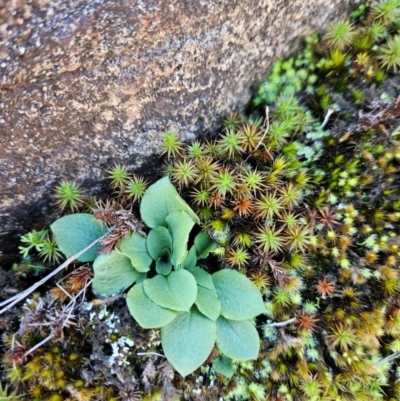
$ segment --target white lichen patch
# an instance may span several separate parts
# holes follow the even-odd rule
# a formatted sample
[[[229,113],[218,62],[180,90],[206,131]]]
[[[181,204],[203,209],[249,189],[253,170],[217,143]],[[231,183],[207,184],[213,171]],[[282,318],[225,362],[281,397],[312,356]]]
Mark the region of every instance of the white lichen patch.
[[[92,328],[96,330],[99,319],[106,329],[107,335],[103,341],[111,347],[111,354],[105,362],[110,369],[111,373],[115,374],[115,368],[130,365],[130,361],[129,360],[132,355],[132,351],[134,344],[133,339],[125,335],[120,335],[120,330],[118,329],[119,323],[119,317],[112,312],[108,311],[106,305],[102,305],[99,310],[91,312],[89,316],[89,323]]]

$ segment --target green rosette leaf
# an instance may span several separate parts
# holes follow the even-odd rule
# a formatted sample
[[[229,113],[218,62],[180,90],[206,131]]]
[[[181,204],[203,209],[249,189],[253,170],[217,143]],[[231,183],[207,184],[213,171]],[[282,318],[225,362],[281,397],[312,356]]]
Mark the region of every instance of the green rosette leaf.
[[[258,333],[254,325],[249,320],[240,321],[236,321],[225,319],[224,317],[220,316],[217,321],[217,344],[222,353],[230,358],[238,360],[247,360],[256,359],[258,355],[260,345],[260,341]]]
[[[216,291],[212,276],[207,272],[203,269],[197,266],[195,266],[186,269],[195,277],[196,282],[200,285],[211,290]]]
[[[149,187],[143,196],[140,208],[141,218],[149,228],[155,228],[162,225],[165,225],[165,220],[170,213],[177,211],[185,211],[192,219],[195,223],[199,224],[200,222],[197,216],[190,207],[180,196],[173,185],[171,183],[168,177],[164,177]]]
[[[183,376],[190,374],[204,363],[212,351],[216,337],[216,324],[205,316],[198,312],[196,308],[192,308],[189,312],[180,313],[171,323],[161,328],[161,341],[165,355],[173,367]]]
[[[178,311],[189,311],[196,299],[197,295],[197,286],[196,281],[192,274],[185,270],[179,270],[173,272],[167,276],[164,276],[159,274],[150,279],[146,279],[143,284],[145,293],[152,301],[165,308]]]
[[[180,266],[185,259],[188,253],[187,248],[190,233],[195,223],[191,217],[187,213],[183,211],[177,211],[169,214],[166,219],[166,222],[170,231],[173,241],[173,250],[172,254],[171,263],[175,266]]]
[[[215,249],[217,245],[207,233],[203,231],[202,231],[195,237],[194,242],[196,249],[197,254],[197,258],[200,259],[206,258],[209,254],[209,253]]]
[[[232,360],[228,357],[224,355],[221,355],[221,356],[213,360],[212,365],[213,369],[218,373],[223,375],[228,378],[232,378],[234,374],[234,371],[232,367]]]
[[[129,258],[112,250],[112,252],[108,254],[103,254],[97,257],[93,264],[94,276],[92,286],[93,290],[102,295],[109,296],[120,293],[132,285],[141,275],[141,273],[134,269]]]
[[[247,277],[234,270],[228,269],[224,269],[213,274],[212,277],[219,299],[221,302],[221,315],[228,319],[237,320],[244,320],[252,318],[260,314],[265,313],[265,309],[261,293]]]
[[[151,230],[150,231],[147,238],[147,250],[151,257],[155,260],[159,259],[162,255],[165,256],[165,249],[169,250],[171,253],[173,248],[172,243],[172,238],[168,229],[162,226],[161,226]]]
[[[195,266],[197,262],[197,257],[196,250],[195,246],[192,246],[189,251],[182,265],[182,268],[188,270],[194,267],[196,267]]]
[[[115,248],[117,252],[126,256],[130,259],[132,264],[138,271],[143,273],[148,272],[153,261],[147,250],[147,238],[143,236],[136,232],[133,232],[130,236],[124,239],[120,244],[119,248]]]
[[[107,227],[103,222],[96,219],[92,214],[82,213],[77,213],[61,217],[51,224],[51,229],[56,239],[59,248],[64,255],[68,258],[84,249],[107,232]],[[83,262],[91,262],[96,258],[100,250],[100,245],[98,243],[77,258],[78,261]]]
[[[178,314],[178,312],[167,309],[160,306],[147,297],[143,289],[143,284],[137,284],[128,292],[126,301],[128,308],[131,314],[141,327],[147,329],[163,327],[175,319]]]
[[[195,303],[200,312],[210,319],[214,321],[219,317],[221,309],[221,304],[218,298],[215,290],[211,290],[202,286],[198,285],[198,290],[197,297]]]
[[[164,249],[159,258],[157,259],[156,264],[156,272],[165,276],[169,275],[171,273],[172,269],[172,265],[170,261],[171,257],[170,251],[168,249]]]

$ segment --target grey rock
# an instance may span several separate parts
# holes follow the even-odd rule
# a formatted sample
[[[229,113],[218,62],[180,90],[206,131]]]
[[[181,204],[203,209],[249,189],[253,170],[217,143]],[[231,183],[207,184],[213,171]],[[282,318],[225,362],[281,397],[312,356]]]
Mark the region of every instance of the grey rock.
[[[333,20],[343,17],[359,2],[355,0],[125,0],[3,0],[0,4],[0,247],[5,253],[17,246],[17,237],[28,229],[43,227],[55,218],[53,193],[56,183],[63,179],[76,179],[92,192],[101,191],[106,170],[114,161],[126,163],[131,169],[156,167],[161,133],[172,130],[187,137],[214,130],[228,113],[244,107],[274,60],[296,50],[302,37],[316,30],[323,30]]]

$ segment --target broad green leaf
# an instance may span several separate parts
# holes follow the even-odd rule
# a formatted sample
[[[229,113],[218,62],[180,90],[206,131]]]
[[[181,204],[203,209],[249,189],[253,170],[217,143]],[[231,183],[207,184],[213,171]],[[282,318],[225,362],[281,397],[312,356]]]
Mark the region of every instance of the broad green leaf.
[[[211,275],[203,269],[195,265],[194,267],[187,269],[194,276],[196,281],[198,285],[198,290],[197,297],[195,303],[199,310],[206,316],[212,320],[216,320],[220,314],[221,308],[221,304],[218,297]]]
[[[202,231],[195,237],[194,241],[197,253],[197,259],[201,259],[206,258],[211,251],[215,249],[217,245],[206,232]]]
[[[225,377],[230,378],[234,375],[234,371],[232,367],[232,359],[224,355],[221,355],[221,356],[213,360],[212,365],[213,369],[218,373],[224,375]]]
[[[222,353],[230,358],[240,360],[245,360],[256,359],[258,355],[260,345],[260,341],[258,333],[254,325],[249,320],[239,321],[228,320],[221,316],[217,319],[217,344]]]
[[[196,308],[192,308],[190,312],[181,313],[169,324],[161,328],[161,341],[164,353],[169,363],[183,376],[190,374],[204,363],[212,351],[216,337],[216,327],[215,323],[198,312]]]
[[[197,283],[202,286],[211,290],[216,291],[216,289],[211,275],[203,269],[197,266],[195,266],[191,268],[187,268],[187,269],[195,278]]]
[[[165,276],[159,274],[150,279],[146,279],[143,284],[145,293],[148,297],[162,307],[179,311],[189,311],[196,299],[197,295],[197,285],[194,276],[185,270],[178,270],[165,277]]]
[[[189,269],[195,266],[197,262],[197,255],[195,246],[192,246],[189,251],[186,258],[183,263],[182,266],[183,269]]]
[[[173,251],[171,261],[174,266],[179,266],[185,259],[188,253],[187,249],[189,237],[189,235],[195,223],[191,217],[187,213],[183,211],[179,211],[171,213],[167,216],[166,221],[172,237],[173,241]]]
[[[237,320],[243,320],[252,318],[260,314],[265,313],[265,309],[261,293],[247,277],[234,270],[228,269],[223,269],[211,275],[218,294],[218,297],[221,302],[221,315],[228,319]]]
[[[172,251],[172,238],[167,228],[161,226],[151,230],[150,231],[147,238],[147,248],[148,252],[153,259],[156,260],[159,258],[164,250],[165,249]]]
[[[124,255],[120,254],[115,251],[110,252],[112,253],[99,255],[93,263],[94,277],[92,285],[93,289],[98,293],[102,295],[109,296],[120,293],[130,286],[140,277],[141,273],[134,269],[129,258]]]
[[[88,246],[107,232],[107,227],[103,222],[96,219],[92,214],[81,213],[77,213],[61,217],[62,218],[56,220],[50,227],[55,236],[59,248],[64,255],[68,258],[79,252]],[[98,243],[76,259],[81,262],[93,261],[97,256],[100,250],[100,245]]]
[[[146,191],[142,199],[140,207],[141,218],[149,228],[155,228],[165,224],[165,220],[169,214],[175,211],[184,211],[192,218],[194,222],[199,224],[199,219],[197,216],[189,206],[180,196],[170,181],[168,177],[164,177],[149,187]]]
[[[128,308],[131,314],[140,325],[142,327],[146,329],[163,327],[177,317],[178,312],[167,309],[160,306],[147,297],[143,289],[143,284],[137,284],[128,292],[126,300]]]
[[[149,254],[147,250],[146,241],[148,240],[137,232],[133,232],[130,237],[125,238],[120,244],[119,249],[116,247],[116,251],[130,258],[132,265],[140,272],[144,273],[150,271],[150,266],[153,260]]]
[[[161,256],[157,259],[156,264],[156,272],[165,276],[170,274],[172,269],[172,265],[170,261],[170,254],[169,250],[165,249]]]
[[[198,308],[200,312],[210,319],[214,321],[220,316],[221,304],[218,298],[217,299],[217,294],[215,290],[211,290],[207,288],[203,287],[199,285],[198,288],[197,298],[196,299],[195,304]]]

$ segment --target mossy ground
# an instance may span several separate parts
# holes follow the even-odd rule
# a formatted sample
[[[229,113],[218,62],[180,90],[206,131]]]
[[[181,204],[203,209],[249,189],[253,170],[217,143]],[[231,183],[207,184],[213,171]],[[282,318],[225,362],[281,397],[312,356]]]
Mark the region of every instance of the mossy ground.
[[[351,23],[340,22],[330,28],[327,34],[307,37],[304,51],[289,59],[277,62],[245,115],[236,115],[228,118],[222,131],[206,141],[183,144],[175,134],[167,134],[164,144],[168,160],[167,172],[202,219],[202,224],[219,244],[215,255],[204,267],[212,272],[227,265],[248,275],[262,291],[268,313],[256,322],[263,339],[259,357],[256,361],[234,362],[235,375],[231,380],[219,375],[207,364],[185,379],[176,374],[163,357],[157,330],[143,330],[133,322],[122,296],[100,301],[88,290],[80,307],[75,309],[73,322],[37,351],[23,358],[26,352],[49,334],[49,326],[40,325],[60,315],[68,298],[54,283],[48,284],[23,307],[14,307],[2,317],[4,360],[0,377],[25,400],[41,400],[216,400],[220,398],[236,400],[311,400],[315,401],[396,400],[400,398],[400,368],[397,358],[400,354],[400,105],[397,100],[400,92],[400,77],[396,73],[400,63],[400,52],[394,43],[400,31],[400,2],[387,0],[358,8]],[[118,165],[110,173],[118,193],[114,201],[100,206],[106,209],[127,208],[142,195],[144,182],[139,176],[128,178]],[[24,287],[37,278],[27,266],[37,263],[37,254],[1,276],[1,297],[5,298]],[[58,278],[65,291],[75,295],[91,277],[91,270],[83,265],[77,274],[71,268]],[[99,207],[92,202],[88,207]]]

